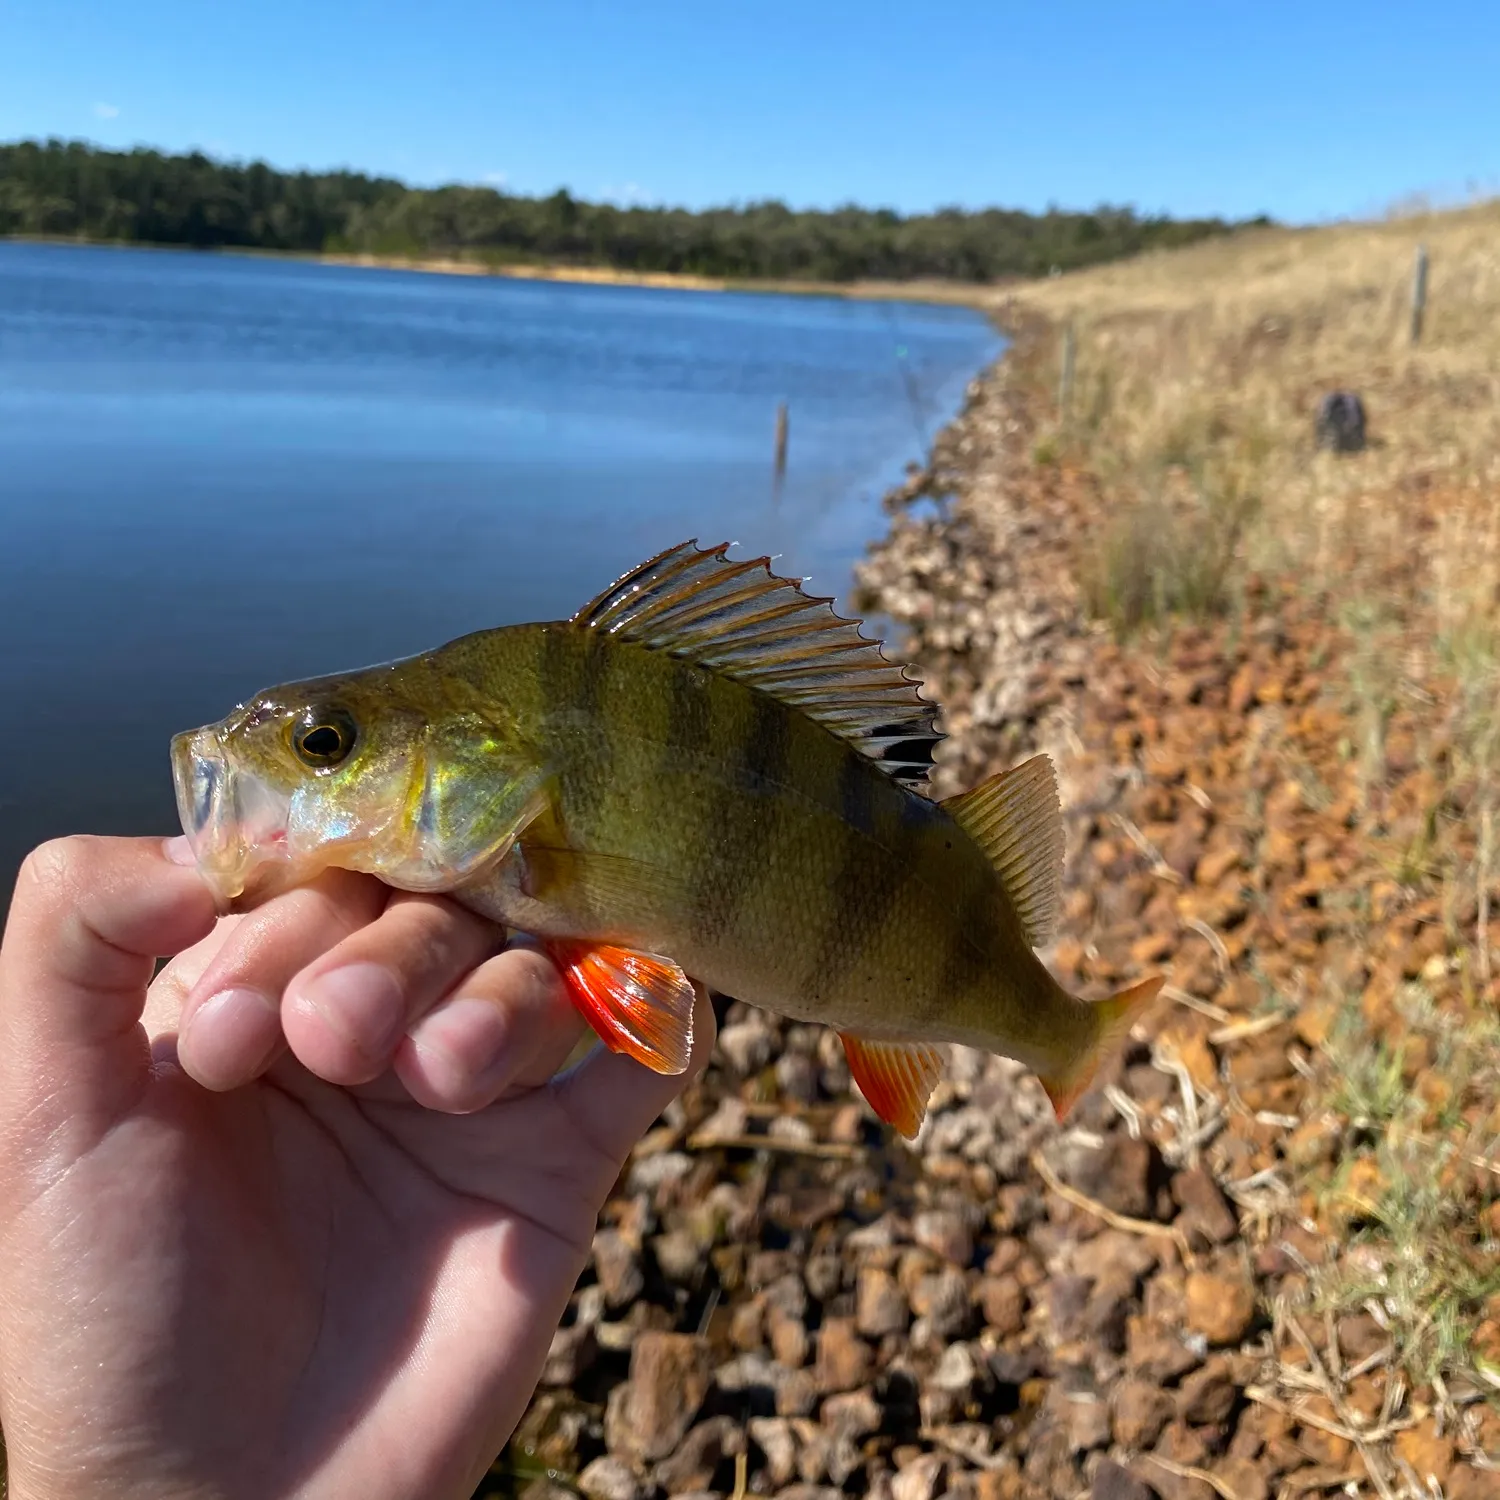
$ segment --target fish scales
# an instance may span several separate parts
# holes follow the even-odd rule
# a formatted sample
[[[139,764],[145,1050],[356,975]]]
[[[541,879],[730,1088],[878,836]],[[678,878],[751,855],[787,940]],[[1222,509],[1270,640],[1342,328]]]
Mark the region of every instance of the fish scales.
[[[757,561],[737,564],[688,542],[645,562],[584,607],[573,620],[482,631],[405,661],[268,690],[218,724],[176,737],[172,748],[179,809],[200,867],[227,910],[245,910],[333,865],[371,873],[402,889],[447,892],[471,908],[542,938],[584,1016],[607,1043],[666,1073],[684,1069],[691,1052],[695,981],[786,1015],[839,1029],[855,1080],[879,1115],[912,1136],[942,1066],[932,1042],[959,1042],[1015,1057],[1035,1069],[1062,1115],[1162,983],[1155,978],[1090,1005],[1061,988],[1033,951],[1050,937],[1059,903],[1063,832],[1051,764],[1039,756],[939,805],[918,793],[936,738],[932,709],[856,627]]]
[[[542,659],[538,724],[519,724],[558,775],[558,819],[570,847],[646,865],[660,874],[663,898],[560,883],[537,891],[552,917],[507,907],[504,891],[493,892],[495,915],[566,937],[601,930],[636,947],[672,954],[683,967],[722,992],[756,994],[784,1014],[893,1038],[917,1032],[983,1047],[992,1039],[997,1006],[1032,1058],[1056,1040],[1056,1027],[1033,1037],[1035,1011],[1000,959],[997,930],[1026,950],[998,880],[979,848],[937,805],[883,776],[869,760],[810,719],[765,694],[671,656],[567,626],[516,627],[455,645],[451,664],[481,696],[506,690],[528,654]],[[685,884],[692,904],[683,909],[670,897]],[[541,650],[526,640],[533,631],[546,632]]]

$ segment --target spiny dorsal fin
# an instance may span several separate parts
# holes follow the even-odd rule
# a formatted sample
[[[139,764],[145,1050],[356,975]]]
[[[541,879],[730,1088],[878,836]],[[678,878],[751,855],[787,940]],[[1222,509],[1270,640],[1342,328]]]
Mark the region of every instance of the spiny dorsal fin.
[[[929,771],[938,734],[934,707],[918,697],[915,681],[860,632],[859,622],[838,617],[830,600],[804,594],[797,582],[772,575],[768,557],[730,563],[725,558],[729,543],[703,551],[691,540],[662,553],[629,572],[574,615],[572,623],[610,633],[732,677],[797,708],[858,748],[891,776],[908,784],[921,784]]]
[[[945,800],[941,805],[985,851],[1000,876],[1032,947],[1041,947],[1049,941],[1055,928],[1060,903],[1064,842],[1064,831],[1054,769],[1049,757],[1041,753],[1009,771],[996,774],[969,792]]]

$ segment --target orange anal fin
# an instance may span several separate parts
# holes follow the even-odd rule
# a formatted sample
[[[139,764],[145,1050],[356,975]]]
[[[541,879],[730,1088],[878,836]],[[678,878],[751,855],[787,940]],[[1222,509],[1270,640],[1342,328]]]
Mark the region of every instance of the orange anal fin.
[[[1038,1076],[1060,1122],[1066,1117],[1076,1103],[1090,1088],[1099,1070],[1124,1044],[1134,1023],[1161,989],[1166,977],[1158,974],[1098,1003],[1093,1007],[1099,1022],[1094,1042],[1080,1058],[1065,1070]]]
[[[925,1116],[928,1100],[943,1071],[943,1057],[935,1047],[923,1043],[866,1039],[840,1032],[850,1070],[860,1090],[877,1115],[910,1140],[918,1134]]]
[[[695,991],[684,971],[670,959],[618,946],[571,940],[549,940],[544,945],[560,968],[577,1008],[609,1049],[626,1054],[658,1073],[675,1075],[685,1071],[692,1050]]]

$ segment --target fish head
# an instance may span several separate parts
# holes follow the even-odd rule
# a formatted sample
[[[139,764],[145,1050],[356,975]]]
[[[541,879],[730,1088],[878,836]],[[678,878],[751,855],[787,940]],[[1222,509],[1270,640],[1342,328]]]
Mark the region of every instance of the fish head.
[[[174,737],[171,754],[179,815],[200,871],[223,911],[245,911],[334,867],[368,873],[401,890],[447,892],[483,876],[504,856],[523,826],[545,805],[545,775],[508,724],[474,703],[453,700],[421,657],[408,662],[296,683],[262,692],[218,722]]]

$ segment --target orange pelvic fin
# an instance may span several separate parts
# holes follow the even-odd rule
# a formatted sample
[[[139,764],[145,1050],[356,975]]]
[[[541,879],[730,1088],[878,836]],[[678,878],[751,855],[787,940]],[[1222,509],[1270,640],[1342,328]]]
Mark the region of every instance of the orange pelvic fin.
[[[1090,1087],[1099,1069],[1123,1046],[1132,1026],[1162,987],[1166,976],[1158,974],[1095,1004],[1093,1008],[1097,1021],[1097,1030],[1092,1045],[1067,1070],[1038,1075],[1059,1120],[1064,1119],[1078,1100]]]
[[[578,1009],[610,1051],[623,1052],[657,1073],[676,1075],[685,1071],[692,1050],[695,991],[684,971],[670,959],[618,946],[571,940],[550,940],[544,945],[559,966]]]
[[[876,1114],[910,1140],[920,1131],[931,1094],[943,1071],[943,1057],[935,1047],[923,1043],[866,1039],[840,1032],[852,1076]]]

